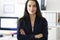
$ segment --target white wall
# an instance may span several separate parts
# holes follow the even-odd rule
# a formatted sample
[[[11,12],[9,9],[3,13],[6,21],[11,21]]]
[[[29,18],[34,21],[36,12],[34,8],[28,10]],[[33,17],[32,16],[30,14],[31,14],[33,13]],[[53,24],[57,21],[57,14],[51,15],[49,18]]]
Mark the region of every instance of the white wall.
[[[24,7],[25,5],[24,6],[25,3],[24,2],[26,1],[22,2],[24,1],[20,2],[22,0],[0,0],[0,16],[13,17],[19,17],[23,16]],[[12,13],[8,12],[10,13],[5,13],[4,11],[8,10],[6,11],[10,10],[11,11],[12,10]],[[11,9],[5,7],[10,7],[8,6],[12,6],[12,9]],[[4,9],[5,8],[7,9]]]
[[[54,11],[60,11],[60,0],[47,0],[47,10],[52,10],[50,11],[54,10],[52,11],[56,10]]]

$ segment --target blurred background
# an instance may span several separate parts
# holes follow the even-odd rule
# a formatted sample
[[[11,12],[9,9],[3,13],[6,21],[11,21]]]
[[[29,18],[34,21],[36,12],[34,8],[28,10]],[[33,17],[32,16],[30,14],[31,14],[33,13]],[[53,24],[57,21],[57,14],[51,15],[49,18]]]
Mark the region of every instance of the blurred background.
[[[16,36],[17,28],[17,23],[18,19],[22,17],[24,14],[24,9],[26,0],[0,0],[0,40],[17,40],[17,36],[16,38],[17,34]],[[60,0],[37,0],[39,3],[40,9],[43,16],[44,17],[47,19],[48,23],[48,40],[60,40]]]

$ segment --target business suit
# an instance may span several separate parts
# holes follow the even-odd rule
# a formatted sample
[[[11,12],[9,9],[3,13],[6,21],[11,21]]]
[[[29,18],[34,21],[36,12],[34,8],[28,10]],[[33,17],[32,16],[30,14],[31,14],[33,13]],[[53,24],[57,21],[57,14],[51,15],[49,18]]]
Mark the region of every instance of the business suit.
[[[28,17],[24,19],[25,18],[21,18],[18,23],[17,32],[17,39],[20,40],[47,40],[48,38],[48,29],[47,22],[45,18],[41,18],[38,16],[36,16],[34,24],[34,30],[32,32],[32,26],[31,25],[30,18]],[[37,37],[37,39],[33,37],[35,36],[34,35],[42,33],[43,35],[43,37],[38,39]],[[22,36],[19,31],[20,31],[21,28],[23,28],[26,34],[27,35]]]

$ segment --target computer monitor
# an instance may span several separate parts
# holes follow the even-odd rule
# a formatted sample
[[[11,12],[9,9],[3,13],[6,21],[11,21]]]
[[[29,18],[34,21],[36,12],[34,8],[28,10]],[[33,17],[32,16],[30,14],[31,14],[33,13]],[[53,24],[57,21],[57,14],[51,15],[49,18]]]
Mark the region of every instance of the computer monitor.
[[[0,17],[0,29],[5,30],[17,30],[17,23],[18,17]]]

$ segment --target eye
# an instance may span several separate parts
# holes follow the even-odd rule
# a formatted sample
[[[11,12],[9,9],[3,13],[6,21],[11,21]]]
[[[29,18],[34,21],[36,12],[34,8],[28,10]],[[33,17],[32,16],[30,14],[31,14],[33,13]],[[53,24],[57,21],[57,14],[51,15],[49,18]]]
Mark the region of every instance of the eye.
[[[31,5],[28,6],[31,7]]]
[[[33,5],[33,7],[36,7],[36,5]]]

